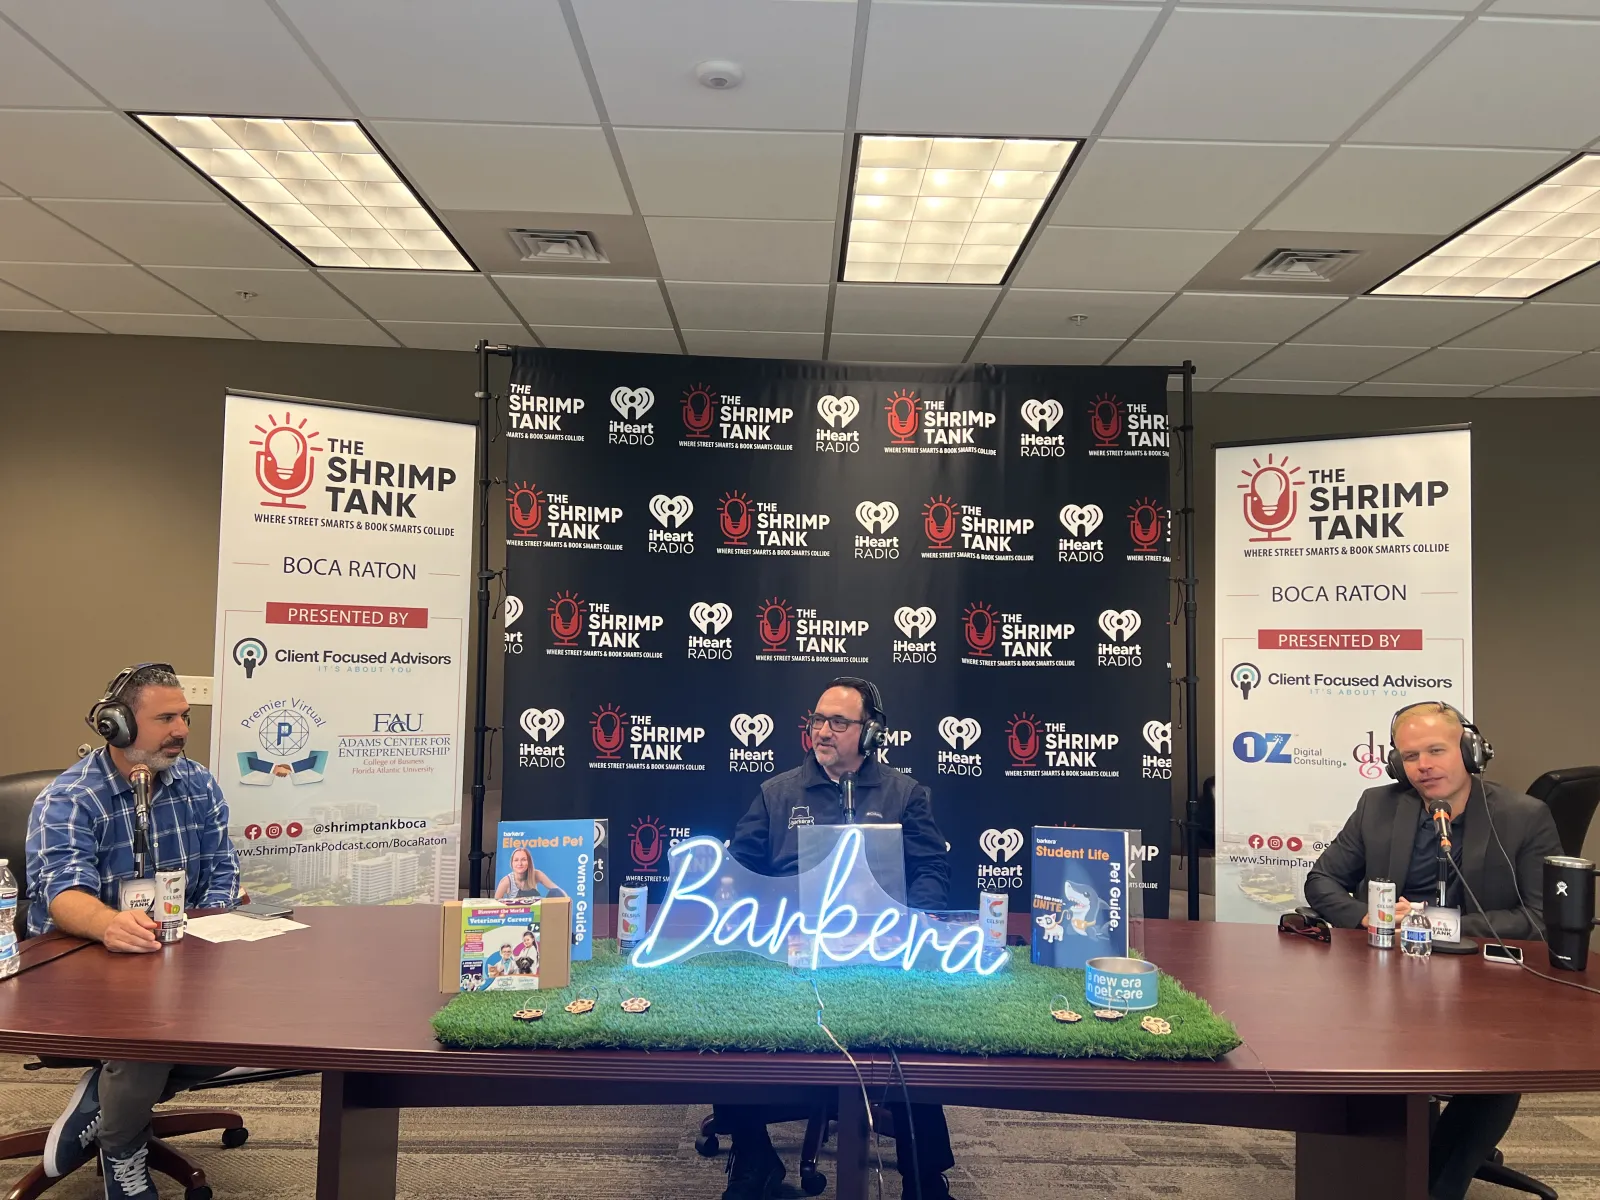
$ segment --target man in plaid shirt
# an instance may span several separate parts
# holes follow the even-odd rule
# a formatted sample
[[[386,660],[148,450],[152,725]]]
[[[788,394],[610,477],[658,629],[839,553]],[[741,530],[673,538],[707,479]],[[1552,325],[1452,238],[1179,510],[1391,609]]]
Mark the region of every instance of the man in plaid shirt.
[[[134,849],[135,805],[130,773],[137,764],[147,766],[156,776],[150,793],[147,871],[182,869],[186,874],[186,907],[232,907],[239,899],[239,861],[228,835],[228,806],[217,781],[206,769],[182,756],[189,733],[189,705],[175,674],[167,664],[147,664],[118,676],[106,698],[122,703],[131,715],[133,739],[123,748],[111,743],[79,760],[41,793],[31,810],[27,841],[27,882],[32,932],[59,931],[101,942],[111,953],[154,953],[161,949],[150,914],[140,908],[118,909],[119,885],[138,874]],[[86,1073],[51,1131],[43,1159],[47,1175],[59,1178],[86,1162],[99,1148],[108,1200],[129,1196],[156,1197],[146,1162],[152,1107],[186,1087],[221,1074],[226,1068],[109,1060]]]

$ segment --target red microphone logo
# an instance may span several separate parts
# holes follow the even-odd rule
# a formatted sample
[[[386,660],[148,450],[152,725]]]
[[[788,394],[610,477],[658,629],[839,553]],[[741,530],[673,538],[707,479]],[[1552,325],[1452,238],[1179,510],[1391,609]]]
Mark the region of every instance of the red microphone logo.
[[[1040,748],[1040,743],[1037,719],[1032,713],[1015,714],[1008,725],[1008,747],[1015,767],[1032,767]]]
[[[508,488],[508,502],[509,518],[515,532],[525,537],[534,534],[541,522],[545,511],[545,495],[536,485],[523,481]]]
[[[557,640],[557,645],[572,646],[582,631],[586,605],[575,592],[560,592],[548,607],[551,629]]]
[[[614,760],[618,758],[626,736],[627,716],[624,711],[610,704],[604,704],[593,713],[591,719],[591,732],[593,744],[601,759]]]
[[[700,383],[692,386],[685,394],[682,403],[683,420],[689,437],[706,437],[715,421],[716,407],[716,393],[707,385]]]
[[[949,548],[955,535],[957,524],[955,502],[949,496],[935,495],[925,504],[923,510],[925,532],[930,544],[930,549],[941,550]]]
[[[667,841],[661,824],[653,815],[636,819],[630,831],[630,852],[637,868],[648,870],[659,862]]]
[[[996,641],[998,630],[991,607],[986,602],[976,601],[969,605],[963,615],[963,630],[969,649],[977,656],[989,656]]]
[[[717,506],[721,528],[727,545],[734,546],[744,546],[752,525],[752,517],[747,494],[739,491],[724,493]]]
[[[1096,446],[1100,448],[1112,448],[1116,446],[1123,428],[1123,404],[1113,395],[1100,395],[1090,408],[1091,430],[1096,439]]]
[[[1129,533],[1138,550],[1146,552],[1150,551],[1162,537],[1164,520],[1162,509],[1156,505],[1154,501],[1146,497],[1139,500],[1129,510]]]
[[[913,444],[920,422],[920,410],[923,402],[914,392],[902,390],[893,394],[886,403],[887,425],[895,444],[906,445]]]
[[[1251,542],[1290,541],[1291,537],[1279,535],[1295,520],[1299,496],[1295,489],[1304,486],[1304,481],[1293,478],[1301,472],[1300,466],[1290,469],[1287,457],[1276,463],[1274,454],[1268,454],[1268,464],[1263,466],[1258,459],[1252,459],[1254,470],[1241,470],[1247,481],[1237,485],[1243,492],[1243,511],[1246,522],[1263,536],[1250,538]]]
[[[320,435],[318,431],[304,432],[308,417],[291,426],[292,415],[286,411],[282,425],[274,416],[268,415],[269,427],[254,426],[263,435],[260,440],[253,439],[249,444],[260,447],[254,458],[255,473],[258,484],[275,499],[263,500],[260,506],[303,509],[306,505],[290,503],[292,499],[308,491],[314,479],[315,460],[313,454],[325,449],[309,440]]]
[[[762,603],[759,609],[759,634],[769,653],[787,653],[787,642],[792,631],[793,611],[787,600],[775,597]]]

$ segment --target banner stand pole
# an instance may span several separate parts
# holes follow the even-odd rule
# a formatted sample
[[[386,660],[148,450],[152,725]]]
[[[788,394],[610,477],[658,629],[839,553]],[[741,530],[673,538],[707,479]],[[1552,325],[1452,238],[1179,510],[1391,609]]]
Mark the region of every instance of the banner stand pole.
[[[1198,749],[1197,579],[1194,546],[1194,458],[1193,387],[1195,365],[1186,359],[1180,370],[1182,375],[1181,470],[1183,475],[1182,506],[1180,513],[1184,566],[1182,587],[1185,625],[1184,704],[1186,801],[1184,821],[1188,920],[1200,920],[1200,880],[1198,863],[1200,800]]]

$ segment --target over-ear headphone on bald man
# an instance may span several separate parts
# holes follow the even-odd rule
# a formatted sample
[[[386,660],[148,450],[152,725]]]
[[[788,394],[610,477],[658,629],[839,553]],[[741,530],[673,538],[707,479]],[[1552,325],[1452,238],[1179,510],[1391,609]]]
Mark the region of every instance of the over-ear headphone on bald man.
[[[866,718],[861,728],[860,753],[865,757],[870,757],[880,748],[889,726],[879,690],[871,681],[859,677],[841,676],[830,681],[827,687],[848,687],[858,691],[863,696]]]
[[[1389,750],[1386,762],[1387,775],[1396,782],[1409,783],[1400,753],[1394,746],[1394,739],[1400,717],[1417,709],[1432,707],[1436,712],[1454,714],[1463,729],[1460,744],[1462,759],[1469,775],[1481,775],[1495,754],[1493,748],[1477,727],[1452,705],[1441,701],[1424,701],[1404,706],[1392,716],[1389,731]]]
[[[92,706],[85,718],[87,724],[113,748],[126,748],[137,739],[137,725],[131,706],[121,698],[135,675],[146,668],[153,668],[174,675],[176,670],[171,664],[147,662],[126,668],[115,677],[100,700]]]

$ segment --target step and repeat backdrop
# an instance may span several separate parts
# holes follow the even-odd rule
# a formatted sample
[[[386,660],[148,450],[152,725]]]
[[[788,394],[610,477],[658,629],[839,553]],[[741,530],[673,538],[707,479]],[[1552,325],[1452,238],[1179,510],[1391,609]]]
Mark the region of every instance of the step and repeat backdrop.
[[[974,907],[979,889],[1028,894],[1027,831],[1037,823],[1141,829],[1147,915],[1166,915],[1172,746],[1169,621],[1171,563],[1166,372],[1163,368],[901,367],[518,349],[502,419],[507,441],[504,818],[610,818],[612,883],[665,885],[670,846],[691,834],[727,837],[765,780],[804,761],[802,718],[835,675],[863,675],[879,685],[892,728],[880,759],[927,784],[952,857],[952,906]]]

